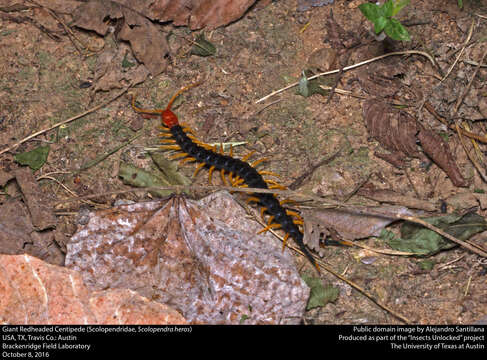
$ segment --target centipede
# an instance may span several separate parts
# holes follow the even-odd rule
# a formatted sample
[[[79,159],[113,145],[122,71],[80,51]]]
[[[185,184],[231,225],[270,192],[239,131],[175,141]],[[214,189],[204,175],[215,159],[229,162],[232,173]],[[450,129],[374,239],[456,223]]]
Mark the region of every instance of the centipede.
[[[254,152],[249,153],[240,159],[233,156],[233,150],[231,146],[228,154],[224,154],[223,145],[211,145],[198,140],[193,130],[184,123],[180,123],[178,117],[171,109],[174,102],[180,94],[200,84],[195,83],[183,87],[172,96],[165,109],[144,109],[136,106],[136,98],[133,94],[131,105],[134,111],[138,113],[153,115],[159,115],[161,119],[160,133],[161,143],[160,148],[166,150],[175,150],[175,154],[171,156],[172,161],[177,159],[182,163],[191,162],[198,163],[193,175],[195,177],[204,167],[208,168],[208,182],[212,183],[212,175],[215,171],[219,171],[224,184],[234,187],[244,187],[260,189],[287,189],[275,180],[263,178],[267,175],[278,177],[274,172],[262,170],[258,171],[256,166],[269,159],[263,158],[250,162],[249,161]],[[285,203],[292,202],[288,199],[279,200],[276,194],[267,192],[263,193],[253,192],[248,195],[247,203],[255,202],[260,208],[260,212],[263,220],[267,214],[266,226],[258,233],[264,233],[270,230],[282,230],[285,234],[283,240],[283,249],[289,237],[293,239],[304,255],[311,263],[318,272],[320,272],[319,266],[303,242],[304,235],[300,228],[303,224],[303,220],[298,212],[284,207]]]

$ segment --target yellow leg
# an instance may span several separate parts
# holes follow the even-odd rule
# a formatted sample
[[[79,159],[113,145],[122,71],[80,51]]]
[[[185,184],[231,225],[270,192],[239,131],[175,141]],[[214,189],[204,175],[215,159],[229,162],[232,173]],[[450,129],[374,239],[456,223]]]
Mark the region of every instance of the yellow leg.
[[[196,177],[199,172],[206,164],[204,163],[200,163],[197,167],[193,175],[193,177]]]
[[[281,185],[273,185],[268,187],[270,189],[288,190],[287,189],[287,188]]]
[[[297,218],[298,220],[302,220],[302,218],[297,212],[290,210],[286,210],[286,214]]]
[[[172,154],[169,158],[172,160],[175,160],[181,158],[183,158],[189,155],[186,153],[177,153],[173,155]]]
[[[209,184],[212,185],[212,174],[215,168],[215,166],[211,166],[209,170],[208,179]]]
[[[282,250],[283,252],[286,246],[287,242],[287,241],[290,235],[288,234],[290,233],[286,233],[284,237],[283,242]]]
[[[294,220],[293,223],[297,225],[302,225],[305,223],[301,220]]]
[[[225,186],[228,186],[228,183],[225,177],[225,171],[226,170],[222,169],[220,171],[222,181]]]
[[[277,186],[275,187],[281,189],[286,190],[286,186],[285,188],[284,186],[280,184],[275,181],[267,179],[266,178],[265,182],[274,186]]]
[[[280,201],[280,204],[281,206],[287,203],[294,203],[292,204],[296,203],[296,201],[289,199],[284,199]]]
[[[271,229],[277,229],[281,227],[281,225],[277,223],[273,223],[269,225],[268,225],[263,229],[258,232],[258,234],[264,233]]]
[[[267,158],[264,158],[257,160],[252,163],[251,162],[251,166],[255,168],[257,165],[261,163],[270,160]]]
[[[234,179],[234,182],[232,182],[232,186],[235,187],[244,187],[243,185],[241,186],[239,185],[243,184],[244,180],[242,178],[238,177]]]
[[[259,202],[260,200],[259,198],[252,196],[250,196],[246,201],[247,205],[248,204],[251,202]]]
[[[242,161],[247,162],[247,161],[255,152],[256,151],[251,151],[250,153],[245,156],[241,159]]]
[[[181,150],[181,148],[177,145],[160,145],[160,148],[166,150]]]
[[[185,158],[180,161],[180,165],[182,165],[187,162],[196,161],[196,158],[192,157],[188,157],[186,158]]]
[[[266,171],[265,170],[257,172],[261,175],[268,175],[273,176],[279,178],[281,177],[277,174],[270,171]]]

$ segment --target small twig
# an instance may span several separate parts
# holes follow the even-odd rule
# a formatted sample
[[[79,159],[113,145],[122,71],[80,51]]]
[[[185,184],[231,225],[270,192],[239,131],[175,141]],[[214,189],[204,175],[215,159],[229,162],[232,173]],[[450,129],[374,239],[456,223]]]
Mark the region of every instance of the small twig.
[[[443,117],[437,113],[432,104],[427,101],[425,101],[424,106],[434,117],[448,127],[453,130],[457,130],[454,124],[449,124],[447,120]],[[461,134],[468,137],[484,143],[487,143],[487,136],[484,136],[478,135],[467,130],[462,128],[460,128],[460,130]]]
[[[301,186],[305,179],[309,177],[311,175],[320,167],[334,160],[342,151],[340,148],[337,152],[330,156],[324,159],[323,159],[299,177],[291,184],[287,187],[292,190],[293,190]]]
[[[415,54],[425,56],[432,64],[435,68],[435,62],[433,58],[427,53],[422,51],[414,50],[410,50],[406,51],[393,52],[389,53],[376,57],[351,65],[343,68],[342,71],[346,71],[365,65],[384,58],[391,56],[400,55],[410,55]],[[295,82],[285,87],[275,91],[259,99],[254,103],[259,103],[273,96],[298,85],[299,85],[299,82]],[[340,69],[329,71],[317,74],[307,78],[308,81],[322,76],[339,73]]]
[[[85,170],[97,164],[116,152],[122,148],[129,144],[142,135],[142,133],[140,133],[135,135],[127,141],[116,147],[108,151],[94,159],[82,165],[76,172],[80,172]]]
[[[462,55],[472,36],[475,22],[473,19],[470,27],[469,30],[469,32],[467,38],[464,43],[460,52],[454,62],[449,69],[441,81],[442,82],[447,78],[459,60]]]
[[[103,107],[112,102],[121,96],[125,93],[130,89],[131,85],[122,91],[112,98],[84,112],[75,116],[60,122],[52,126],[42,130],[36,132],[30,135],[11,146],[5,149],[0,151],[0,155],[14,149],[25,142],[31,139],[56,128],[62,125],[66,124],[75,120],[83,117]]]

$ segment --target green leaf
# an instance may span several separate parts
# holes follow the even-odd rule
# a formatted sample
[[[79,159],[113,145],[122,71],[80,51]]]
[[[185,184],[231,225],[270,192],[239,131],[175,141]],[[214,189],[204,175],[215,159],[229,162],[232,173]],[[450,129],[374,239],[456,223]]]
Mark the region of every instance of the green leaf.
[[[310,295],[306,309],[309,310],[317,307],[321,307],[325,306],[328,302],[334,302],[337,298],[339,294],[339,289],[331,285],[323,286],[321,279],[319,278],[303,275],[303,279],[310,288]]]
[[[384,3],[381,7],[382,11],[382,16],[387,17],[389,18],[393,16],[394,6],[394,4],[392,0],[388,0],[388,1]]]
[[[407,41],[411,40],[410,36],[408,32],[405,28],[398,20],[394,19],[389,19],[389,20],[384,29],[384,32],[390,37],[395,40]]]
[[[376,34],[378,34],[382,31],[383,31],[385,27],[389,21],[390,20],[384,17],[378,17],[374,23],[374,30]]]
[[[14,160],[20,164],[28,166],[35,171],[39,169],[43,166],[47,159],[49,152],[49,146],[40,146],[30,151],[18,154],[14,156]]]
[[[410,252],[414,253],[418,256],[429,256],[437,253],[442,250],[449,249],[458,245],[443,237],[439,234],[418,224],[407,222],[401,227],[401,237],[399,238],[389,233],[381,233],[381,237],[385,239],[391,248],[396,250]],[[451,214],[446,216],[423,218],[423,220],[439,228],[449,234],[461,240],[465,240],[477,233],[487,230],[487,222],[483,217],[474,213],[470,213],[463,216]]]
[[[305,72],[303,70],[303,75],[300,79],[299,82],[298,93],[304,97],[308,97],[309,95],[309,91],[308,86],[309,82],[307,79]]]
[[[209,41],[205,38],[204,34],[200,34],[197,38],[193,46],[192,47],[190,52],[191,54],[203,57],[211,56],[216,54],[216,47]]]
[[[403,7],[407,6],[410,2],[410,0],[396,0],[394,4],[394,8],[393,11],[392,16],[395,16]]]
[[[369,20],[373,22],[378,18],[383,16],[383,11],[378,5],[370,3],[365,3],[360,5],[359,4],[359,9],[365,17]]]
[[[302,77],[300,78],[297,93],[298,94],[304,97],[308,97],[316,94],[320,94],[324,96],[328,94],[327,91],[320,87],[320,85],[327,85],[325,80],[316,78],[311,80],[306,79],[314,74],[309,70],[305,70]]]

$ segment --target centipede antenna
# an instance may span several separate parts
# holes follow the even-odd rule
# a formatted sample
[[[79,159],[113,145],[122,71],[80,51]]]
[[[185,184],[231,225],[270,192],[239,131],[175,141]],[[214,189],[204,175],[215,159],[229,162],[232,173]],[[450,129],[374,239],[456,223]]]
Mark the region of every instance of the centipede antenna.
[[[135,105],[135,101],[136,97],[135,95],[132,95],[132,98],[131,105],[134,110],[135,111],[139,113],[150,114],[163,114],[161,113],[165,110],[159,109],[146,109],[140,108]]]
[[[201,84],[203,82],[198,82],[186,86],[177,91],[170,100],[166,108],[166,110],[170,110],[172,105],[179,95],[187,90],[197,86]]]

